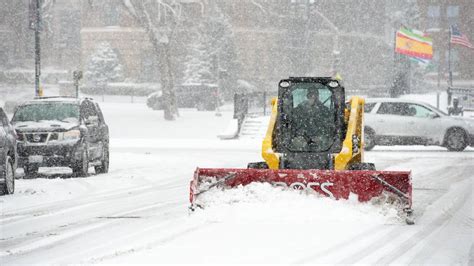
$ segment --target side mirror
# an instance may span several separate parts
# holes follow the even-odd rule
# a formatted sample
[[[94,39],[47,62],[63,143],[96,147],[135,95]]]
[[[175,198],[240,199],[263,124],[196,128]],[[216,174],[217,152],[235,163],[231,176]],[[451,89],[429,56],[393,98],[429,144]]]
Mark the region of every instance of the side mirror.
[[[99,124],[99,120],[98,116],[89,116],[85,121],[86,126],[97,126]]]
[[[439,118],[440,116],[438,114],[434,113],[431,113],[427,116],[432,119]]]

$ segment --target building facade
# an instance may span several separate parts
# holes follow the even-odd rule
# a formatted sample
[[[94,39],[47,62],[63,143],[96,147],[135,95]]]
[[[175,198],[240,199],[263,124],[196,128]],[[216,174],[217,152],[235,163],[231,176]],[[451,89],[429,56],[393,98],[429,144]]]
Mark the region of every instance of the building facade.
[[[418,0],[421,16],[421,26],[433,39],[434,56],[433,61],[433,68],[431,72],[427,74],[427,78],[438,85],[442,88],[447,86],[448,73],[449,43],[449,30],[451,25],[457,25],[460,31],[470,39],[474,45],[474,1],[468,0],[452,0],[448,1],[440,0]],[[451,69],[453,73],[453,86],[474,87],[474,50],[460,45],[451,45]]]

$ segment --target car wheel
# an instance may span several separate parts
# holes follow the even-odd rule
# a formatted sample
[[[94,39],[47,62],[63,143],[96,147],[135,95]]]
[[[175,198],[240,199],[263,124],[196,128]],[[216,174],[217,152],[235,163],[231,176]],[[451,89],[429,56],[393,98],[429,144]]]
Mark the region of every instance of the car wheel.
[[[467,143],[465,133],[462,129],[455,128],[455,129],[450,130],[447,135],[446,142],[446,146],[449,151],[462,151],[467,147]]]
[[[7,157],[6,162],[4,173],[3,172],[5,182],[3,188],[2,187],[2,192],[4,195],[9,194],[13,194],[14,192],[15,177],[14,176],[13,163],[10,157]]]
[[[101,165],[97,166],[95,166],[95,170],[96,174],[99,174],[108,173],[109,167],[109,150],[108,146],[104,146],[103,150],[103,154],[101,162]]]
[[[89,164],[87,152],[86,148],[84,148],[82,154],[81,158],[80,160],[75,162],[72,168],[74,175],[80,177],[86,177],[88,174],[88,168]]]
[[[370,129],[365,129],[364,136],[364,150],[368,151],[372,150],[375,146],[375,133]]]
[[[38,172],[39,168],[37,165],[31,164],[27,164],[23,167],[25,178],[32,178],[36,176]]]

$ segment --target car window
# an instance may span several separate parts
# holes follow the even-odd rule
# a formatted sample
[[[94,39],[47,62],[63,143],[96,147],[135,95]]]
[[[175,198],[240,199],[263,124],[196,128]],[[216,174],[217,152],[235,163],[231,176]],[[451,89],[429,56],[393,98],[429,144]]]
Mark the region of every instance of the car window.
[[[411,104],[409,105],[410,113],[411,115],[415,117],[425,118],[435,114],[433,111],[423,106],[416,104]]]
[[[102,112],[98,103],[95,103],[97,114],[98,112],[99,120],[100,122],[104,122],[104,120],[105,120]]]
[[[429,107],[431,110],[435,110],[434,114],[435,112],[436,114],[436,112],[441,114],[445,116],[448,116],[448,114],[441,110],[429,104],[425,103],[425,105]]]
[[[375,107],[376,103],[366,103],[364,107],[364,112],[366,113],[370,113],[373,109]]]
[[[94,104],[88,101],[84,101],[81,107],[81,112],[84,119],[86,120],[91,116],[98,116],[97,112],[96,112]]]
[[[8,119],[6,115],[3,110],[3,109],[0,108],[0,121],[1,125],[5,126],[8,125]]]
[[[407,103],[393,102],[383,102],[377,112],[377,114],[386,114],[393,115],[408,116],[412,115],[410,113],[409,107]]]

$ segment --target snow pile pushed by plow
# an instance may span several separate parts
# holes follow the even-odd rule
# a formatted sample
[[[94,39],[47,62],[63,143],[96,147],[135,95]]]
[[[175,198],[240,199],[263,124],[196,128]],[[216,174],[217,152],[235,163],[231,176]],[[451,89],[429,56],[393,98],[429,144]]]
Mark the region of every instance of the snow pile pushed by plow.
[[[297,223],[326,224],[330,222],[353,222],[367,224],[396,224],[403,223],[403,219],[399,215],[397,209],[391,204],[384,202],[380,202],[376,204],[369,202],[361,204],[357,199],[357,195],[351,195],[348,200],[335,200],[322,196],[304,191],[275,187],[268,183],[255,182],[248,185],[235,187],[230,189],[213,188],[199,196],[199,204],[206,207],[202,209],[196,209],[195,214],[197,219],[204,219],[215,222],[260,223],[273,222],[282,223]]]

